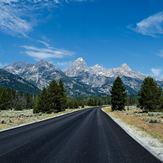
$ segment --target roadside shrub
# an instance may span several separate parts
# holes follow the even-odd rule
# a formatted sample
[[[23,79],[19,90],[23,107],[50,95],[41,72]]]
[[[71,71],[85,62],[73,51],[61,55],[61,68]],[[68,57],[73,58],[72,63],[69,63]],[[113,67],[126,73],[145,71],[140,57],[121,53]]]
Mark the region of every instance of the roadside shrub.
[[[160,123],[160,120],[158,119],[151,119],[147,122],[150,123]]]

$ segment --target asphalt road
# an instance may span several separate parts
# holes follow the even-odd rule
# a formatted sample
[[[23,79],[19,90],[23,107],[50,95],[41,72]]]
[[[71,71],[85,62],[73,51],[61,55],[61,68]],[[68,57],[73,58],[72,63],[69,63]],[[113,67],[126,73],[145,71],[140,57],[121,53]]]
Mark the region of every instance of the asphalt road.
[[[0,163],[161,163],[140,145],[129,136],[114,122],[103,112],[98,108],[94,109],[88,109],[68,114],[63,116],[26,126],[6,131],[0,133]]]

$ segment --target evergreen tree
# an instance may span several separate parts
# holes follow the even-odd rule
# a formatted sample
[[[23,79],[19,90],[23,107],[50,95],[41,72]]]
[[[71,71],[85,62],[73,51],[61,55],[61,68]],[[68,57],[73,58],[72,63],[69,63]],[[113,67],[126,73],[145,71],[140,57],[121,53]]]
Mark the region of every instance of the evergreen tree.
[[[47,90],[48,89],[44,88],[41,93],[36,99],[35,104],[35,109],[34,107],[35,111],[33,112],[43,112],[44,113],[49,112],[49,108],[48,101],[49,103],[48,99],[48,95]]]
[[[136,105],[137,107],[138,103],[138,97],[136,96],[128,96],[127,99],[127,105],[129,106]]]
[[[102,104],[102,102],[99,98],[98,102],[98,106],[101,106]]]
[[[85,107],[84,102],[81,102],[81,107],[84,108]]]
[[[94,102],[92,98],[91,97],[88,101],[87,105],[90,106],[94,106]]]
[[[36,100],[34,110],[35,113],[40,112],[44,112],[48,113],[55,112],[59,112],[65,110],[65,109],[67,106],[67,98],[66,93],[63,82],[61,81],[59,81],[59,83],[55,81],[53,81],[49,84],[48,88],[43,90],[40,95]]]
[[[72,109],[74,108],[74,102],[73,98],[68,98],[67,103],[67,108]]]
[[[4,110],[11,109],[13,108],[13,104],[14,94],[15,94],[13,90],[4,88],[2,88],[0,92],[0,110]]]
[[[28,93],[26,95],[25,93],[26,106],[27,109],[31,109],[32,108],[34,103],[33,100],[34,99],[33,96]]]
[[[75,100],[74,105],[75,110],[76,109],[79,108],[79,105],[77,100]]]
[[[0,110],[7,110],[12,109],[17,110],[28,109],[33,107],[33,95],[24,93],[23,92],[19,92],[12,89],[4,88],[0,88]]]
[[[37,113],[41,112],[40,101],[40,96],[36,96],[33,110],[33,113]]]
[[[21,110],[26,109],[26,101],[25,96],[21,91],[20,93],[16,93],[16,95],[14,101],[14,109],[17,110]]]
[[[67,103],[67,99],[66,90],[65,90],[63,82],[60,80],[59,83],[59,97],[60,95],[59,99],[60,97],[59,102],[59,108],[60,106],[59,111],[64,111],[66,107]]]
[[[60,96],[61,98],[60,94],[60,92],[61,94],[60,89],[57,82],[56,81],[52,81],[47,89],[48,93],[48,106],[49,104],[48,108],[49,112],[57,112],[61,111],[60,100]]]
[[[160,108],[160,100],[162,91],[161,89],[154,80],[154,79],[150,77],[146,77],[148,78],[145,78],[142,84],[139,94],[140,98],[139,99],[139,104],[140,108],[145,110],[147,111],[151,111],[156,110]]]
[[[163,111],[163,96],[161,96],[160,101],[160,110]]]
[[[113,85],[111,92],[111,102],[112,110],[123,110],[125,107],[127,94],[126,93],[125,88],[121,79],[119,78],[121,77],[117,77],[114,82]]]

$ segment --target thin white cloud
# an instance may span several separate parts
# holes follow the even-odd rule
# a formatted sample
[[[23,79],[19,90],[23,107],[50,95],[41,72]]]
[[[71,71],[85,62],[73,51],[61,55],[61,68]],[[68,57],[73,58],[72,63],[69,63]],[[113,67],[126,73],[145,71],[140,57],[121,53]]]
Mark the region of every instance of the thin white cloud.
[[[33,18],[37,19],[37,16],[33,13],[41,12],[37,11],[43,8],[53,8],[58,4],[65,2],[67,3],[73,1],[80,2],[87,1],[85,0],[0,0],[0,30],[3,31],[7,32],[11,34],[16,34],[25,36],[31,31],[32,31],[34,25],[32,19],[35,19]]]
[[[161,73],[161,69],[157,68],[152,68],[151,71],[152,72],[154,76],[159,76]]]
[[[148,17],[137,23],[135,28],[133,28],[133,30],[143,35],[152,36],[154,37],[155,36],[163,34],[163,11],[161,12],[160,12]]]
[[[2,68],[6,66],[8,64],[4,63],[0,63],[0,68]]]
[[[46,41],[42,40],[38,40],[38,42],[45,46],[50,48],[51,47],[49,43]]]
[[[163,50],[160,50],[158,56],[162,58],[163,58]]]
[[[15,33],[25,36],[26,34],[27,33],[32,30],[32,24],[23,19],[17,15],[17,12],[12,9],[13,8],[7,7],[3,8],[1,5],[0,10],[1,12],[0,17],[0,30],[7,32],[12,34]]]
[[[65,56],[70,56],[74,54],[73,52],[67,50],[54,48],[50,47],[40,48],[31,46],[23,45],[25,46],[21,46],[25,49],[25,52],[24,53],[29,56],[30,56],[37,60],[44,59],[60,58],[67,57]]]
[[[158,68],[151,68],[151,72],[152,74],[151,75],[158,80],[163,80],[163,73],[162,69]]]
[[[64,62],[59,62],[55,63],[56,66],[63,70],[66,70],[72,63],[72,61],[62,61]]]

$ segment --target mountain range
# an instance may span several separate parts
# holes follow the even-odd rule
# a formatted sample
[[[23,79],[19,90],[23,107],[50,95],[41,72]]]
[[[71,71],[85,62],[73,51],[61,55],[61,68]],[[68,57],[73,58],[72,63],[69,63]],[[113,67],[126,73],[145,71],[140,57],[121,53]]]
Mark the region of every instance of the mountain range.
[[[19,91],[28,93],[37,94],[40,90],[33,84],[22,78],[18,75],[13,74],[5,70],[1,69],[0,70],[0,86],[6,88],[11,88]]]
[[[86,62],[83,58],[77,58],[71,65],[67,70],[63,71],[59,69],[51,63],[47,61],[41,60],[35,64],[31,64],[20,62],[14,63],[4,67],[3,70],[7,73],[18,76],[24,81],[31,85],[40,89],[42,89],[47,86],[53,80],[59,80],[61,79],[64,83],[68,93],[72,96],[78,96],[99,95],[110,95],[110,90],[114,81],[117,76],[120,76],[123,81],[129,95],[136,95],[139,90],[143,80],[146,76],[139,72],[134,71],[126,64],[122,64],[120,67],[116,68],[107,69],[100,65],[96,65],[92,67],[88,66]],[[2,79],[0,73],[0,79],[4,84],[6,80]],[[159,85],[163,86],[163,81],[158,81]],[[9,87],[13,86],[11,82],[8,86]],[[7,80],[10,81],[10,78]],[[1,86],[1,81],[0,84]]]

